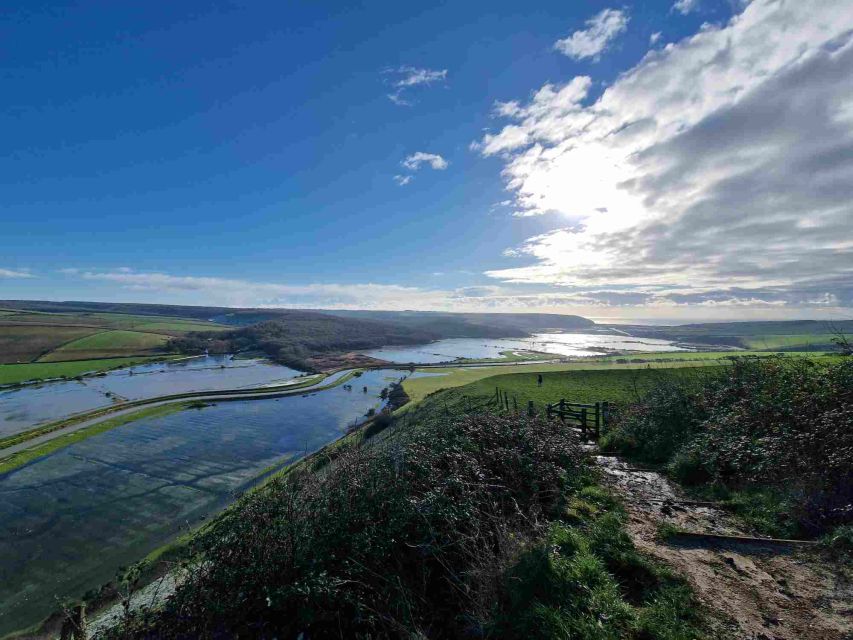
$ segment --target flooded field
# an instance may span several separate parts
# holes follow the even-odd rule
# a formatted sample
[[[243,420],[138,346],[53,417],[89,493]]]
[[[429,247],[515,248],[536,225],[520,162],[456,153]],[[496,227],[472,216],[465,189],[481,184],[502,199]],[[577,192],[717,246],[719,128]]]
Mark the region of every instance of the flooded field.
[[[234,493],[250,487],[264,470],[298,458],[339,437],[352,422],[382,404],[380,390],[403,375],[403,371],[383,370],[367,372],[347,385],[308,395],[265,400],[229,402],[131,423],[67,447],[0,477],[0,635],[38,621],[56,608],[57,598],[76,596],[113,578],[119,565],[129,565],[233,500]]]
[[[60,419],[77,413],[125,401],[193,391],[206,391],[259,386],[289,379],[301,373],[287,367],[260,360],[236,360],[229,356],[207,356],[174,362],[145,364],[109,372],[105,375],[6,390],[0,390],[0,438],[29,429],[38,424]]]
[[[539,333],[526,338],[506,339],[465,338],[440,340],[429,344],[406,347],[389,347],[367,351],[366,355],[397,363],[415,363],[426,364],[450,361],[461,358],[498,358],[503,351],[534,351],[552,354],[556,357],[575,357],[594,356],[615,351],[661,352],[690,350],[667,340],[634,337],[626,335],[571,333]]]

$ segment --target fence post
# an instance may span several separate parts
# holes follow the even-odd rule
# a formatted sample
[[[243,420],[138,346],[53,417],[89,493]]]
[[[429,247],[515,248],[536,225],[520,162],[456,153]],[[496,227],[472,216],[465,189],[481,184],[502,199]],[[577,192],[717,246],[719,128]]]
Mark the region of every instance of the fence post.
[[[509,400],[508,393],[506,390],[504,393],[505,407],[506,411],[509,411]]]
[[[601,403],[596,401],[595,406],[595,414],[594,423],[596,438],[598,437],[599,430],[600,426],[601,414]]]
[[[513,396],[513,400],[514,410],[515,413],[518,413],[518,407],[517,400],[516,396]]]
[[[496,399],[499,403],[500,399],[499,392],[499,389],[496,385]]]
[[[581,419],[582,437],[584,441],[587,440],[587,409],[582,407],[581,412]]]
[[[529,400],[528,402],[528,406],[527,413],[529,417],[534,417],[535,413],[533,400]]]
[[[566,421],[565,420],[565,401],[564,399],[560,399],[559,404],[559,416],[562,422]]]

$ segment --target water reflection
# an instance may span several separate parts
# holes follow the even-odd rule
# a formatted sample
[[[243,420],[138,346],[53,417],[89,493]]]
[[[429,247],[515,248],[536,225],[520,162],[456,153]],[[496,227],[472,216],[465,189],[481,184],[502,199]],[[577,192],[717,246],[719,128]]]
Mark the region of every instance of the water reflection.
[[[450,361],[460,358],[497,358],[505,351],[535,351],[552,354],[556,357],[576,357],[595,356],[610,351],[631,351],[654,352],[683,351],[688,350],[668,340],[633,337],[629,335],[586,334],[581,333],[538,333],[527,338],[515,339],[475,339],[465,338],[440,340],[429,344],[409,347],[390,347],[366,351],[367,355],[397,363],[417,363],[426,364]]]
[[[33,622],[55,609],[56,597],[78,595],[113,578],[116,567],[136,561],[187,526],[218,510],[233,498],[233,492],[249,487],[258,474],[271,465],[298,458],[340,436],[351,422],[382,406],[380,390],[405,372],[387,370],[367,372],[351,381],[351,389],[340,388],[277,399],[225,402],[205,408],[137,421],[67,447],[0,477],[0,635]]]
[[[253,387],[288,380],[301,373],[293,369],[261,360],[239,360],[227,355],[220,355],[189,359],[173,362],[143,364],[109,372],[102,376],[85,377],[78,381],[54,382],[4,391],[0,391],[0,437],[11,435],[45,422],[57,420],[70,415],[127,400],[134,400],[178,393]]]

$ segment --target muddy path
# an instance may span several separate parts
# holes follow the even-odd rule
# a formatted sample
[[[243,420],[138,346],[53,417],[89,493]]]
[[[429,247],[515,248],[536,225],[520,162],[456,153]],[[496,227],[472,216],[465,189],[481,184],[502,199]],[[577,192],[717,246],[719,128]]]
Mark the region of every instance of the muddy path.
[[[718,637],[749,640],[839,640],[853,638],[853,568],[829,560],[815,546],[717,538],[713,536],[753,536],[754,532],[746,530],[729,514],[708,503],[692,501],[673,483],[659,473],[637,468],[614,457],[596,456],[607,482],[623,496],[629,516],[628,530],[637,548],[660,560],[689,581],[698,598],[718,621]],[[657,529],[664,522],[682,531],[712,536],[678,536],[662,539]]]

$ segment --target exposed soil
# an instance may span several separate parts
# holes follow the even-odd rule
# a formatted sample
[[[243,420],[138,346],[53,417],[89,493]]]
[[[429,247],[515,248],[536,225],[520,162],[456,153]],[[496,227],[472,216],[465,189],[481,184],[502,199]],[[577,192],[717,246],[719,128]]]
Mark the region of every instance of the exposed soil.
[[[749,640],[840,640],[853,638],[853,567],[828,560],[818,549],[804,545],[725,540],[697,536],[660,539],[658,525],[667,522],[682,531],[733,536],[754,536],[753,532],[746,530],[729,514],[711,505],[692,501],[660,473],[638,469],[613,457],[597,456],[608,482],[623,495],[629,515],[628,529],[636,547],[661,561],[687,580],[718,623],[720,637]]]

